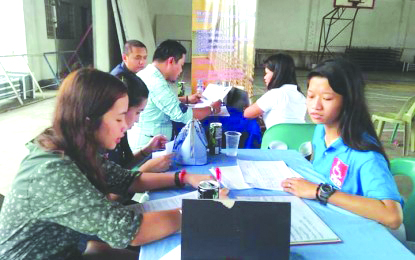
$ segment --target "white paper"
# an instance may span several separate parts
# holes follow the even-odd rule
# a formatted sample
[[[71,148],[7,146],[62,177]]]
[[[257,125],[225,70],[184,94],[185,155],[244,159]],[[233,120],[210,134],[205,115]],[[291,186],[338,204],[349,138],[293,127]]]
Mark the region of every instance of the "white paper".
[[[174,145],[174,141],[171,141],[165,144],[165,150],[153,152],[152,155],[153,160],[155,158],[156,158],[166,155],[171,154],[173,150]]]
[[[222,85],[213,84],[209,84],[203,92],[202,94],[203,98],[201,99],[205,99],[210,101],[210,103],[219,100],[223,100],[232,88],[232,86],[228,86],[226,87]]]
[[[223,167],[219,167],[221,172],[221,184],[226,188],[233,190],[248,189],[252,188],[252,187],[248,185],[245,181],[240,168],[238,167],[240,166],[227,166]],[[215,169],[211,168],[210,171],[213,175],[215,178],[216,176]]]
[[[135,194],[131,200],[135,201],[139,203],[143,203],[149,200],[149,196],[147,191],[143,193],[135,193]]]
[[[163,256],[160,260],[180,260],[181,258],[181,245],[179,245],[173,249]]]
[[[195,192],[191,192],[180,195],[162,199],[155,200],[151,200],[144,203],[142,205],[144,212],[151,212],[155,211],[168,210],[180,208],[182,207],[182,200],[185,199],[197,199],[198,196],[197,191],[193,191]]]
[[[225,187],[232,190],[233,189],[237,190],[241,189],[258,188],[263,189],[283,191],[281,184],[281,182],[287,178],[296,177],[303,177],[291,169],[282,161],[257,161],[237,160],[239,166],[232,166],[218,167],[221,171],[221,184]],[[211,174],[216,177],[215,170],[214,169],[210,169]]]
[[[237,196],[238,200],[258,201],[279,202],[291,202],[291,231],[290,240],[292,245],[298,244],[321,243],[337,242],[341,241],[339,238],[323,221],[303,200],[295,196]]]
[[[251,187],[258,188],[273,190],[283,190],[281,183],[285,179],[293,177],[297,177],[301,178],[301,175],[295,172],[290,170],[284,161],[259,161],[237,160],[237,162],[241,170],[246,183],[250,184]]]

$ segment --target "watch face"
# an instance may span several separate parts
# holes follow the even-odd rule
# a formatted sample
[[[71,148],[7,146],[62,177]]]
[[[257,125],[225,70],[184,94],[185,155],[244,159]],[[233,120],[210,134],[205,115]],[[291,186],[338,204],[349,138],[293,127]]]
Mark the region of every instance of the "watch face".
[[[325,184],[327,185],[322,185],[321,188],[323,192],[328,193],[332,191],[333,189],[331,185],[329,185]]]

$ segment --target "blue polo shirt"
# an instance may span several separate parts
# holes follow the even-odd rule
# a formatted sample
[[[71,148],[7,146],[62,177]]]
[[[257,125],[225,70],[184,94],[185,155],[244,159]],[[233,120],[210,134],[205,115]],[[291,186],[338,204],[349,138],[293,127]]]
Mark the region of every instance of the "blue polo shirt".
[[[387,199],[393,200],[401,202],[401,198],[397,186],[389,169],[387,162],[381,153],[373,151],[361,151],[350,148],[344,143],[342,138],[339,138],[328,147],[326,147],[325,140],[325,130],[324,125],[317,125],[313,137],[313,152],[314,156],[313,165],[315,171],[319,174],[323,176],[327,183],[333,185],[338,189],[346,193],[382,200]]]
[[[132,73],[126,66],[124,62],[123,62],[119,64],[109,73],[112,75],[116,76],[122,72],[130,72]]]

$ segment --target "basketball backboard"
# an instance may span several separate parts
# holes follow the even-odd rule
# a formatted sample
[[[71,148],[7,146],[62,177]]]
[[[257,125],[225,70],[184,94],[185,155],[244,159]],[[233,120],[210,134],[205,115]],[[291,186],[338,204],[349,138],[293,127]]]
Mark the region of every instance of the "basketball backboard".
[[[374,7],[375,0],[334,0],[334,4],[333,2],[334,7],[353,8],[360,8],[373,9]]]

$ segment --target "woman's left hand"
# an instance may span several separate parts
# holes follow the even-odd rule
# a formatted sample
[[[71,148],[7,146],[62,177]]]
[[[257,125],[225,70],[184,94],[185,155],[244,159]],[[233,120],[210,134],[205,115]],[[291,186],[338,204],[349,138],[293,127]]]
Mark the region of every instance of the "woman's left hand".
[[[161,149],[165,149],[165,145],[168,141],[166,137],[163,135],[156,135],[151,139],[145,148],[143,148],[147,154],[150,154],[151,152],[156,151]]]
[[[316,199],[316,192],[318,185],[315,183],[310,182],[302,178],[288,178],[283,181],[282,182],[282,186],[284,191],[294,194],[296,196],[303,198],[312,199]]]
[[[184,181],[185,183],[190,185],[194,187],[194,188],[198,188],[200,182],[205,180],[209,180],[213,178],[213,176],[209,174],[193,174],[187,173],[184,177]]]

